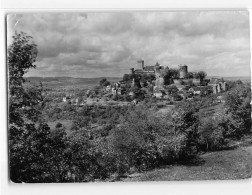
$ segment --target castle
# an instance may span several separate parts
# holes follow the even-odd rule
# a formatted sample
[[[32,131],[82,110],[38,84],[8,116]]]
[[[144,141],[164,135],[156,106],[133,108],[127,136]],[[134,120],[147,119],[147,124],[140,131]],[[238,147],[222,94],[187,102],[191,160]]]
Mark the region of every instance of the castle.
[[[206,73],[202,71],[198,72],[188,72],[188,65],[179,65],[177,69],[170,69],[167,65],[166,67],[162,66],[157,62],[154,66],[146,66],[143,60],[138,60],[137,62],[136,69],[131,67],[131,75],[125,74],[126,77],[123,80],[107,85],[104,91],[107,94],[103,97],[109,97],[110,95],[115,98],[122,95],[128,95],[134,98],[138,95],[144,97],[153,97],[160,98],[173,101],[180,101],[183,99],[189,100],[194,98],[194,96],[203,95],[203,96],[208,95],[212,93],[217,94],[227,89],[227,85],[224,79],[214,78],[206,79]],[[70,102],[76,105],[85,105],[83,103],[77,104],[80,102],[78,98],[74,99],[71,98],[72,95],[69,94],[63,97],[63,102]],[[88,98],[91,94],[89,89],[86,94]],[[89,101],[85,100],[86,104]],[[220,101],[223,101],[220,99],[216,98]],[[218,96],[219,98],[223,96]],[[98,102],[98,99],[95,100]]]
[[[164,66],[161,66],[158,62],[153,66],[145,66],[144,61],[145,60],[141,60],[137,61],[137,69],[131,68],[131,74],[154,74],[155,76],[155,86],[156,86],[161,89],[163,88],[164,82],[164,74],[169,71],[169,69],[168,67],[164,68]]]
[[[226,91],[226,83],[223,79],[215,78],[209,79],[201,78],[195,75],[198,73],[192,73],[188,74],[188,66],[186,65],[179,65],[178,71],[178,75],[175,77],[167,78],[171,81],[170,82],[169,84],[174,85],[180,90],[185,88],[187,86],[199,86],[197,87],[209,86],[211,87],[214,94],[216,94],[222,91]],[[144,60],[139,60],[137,61],[136,70],[135,68],[131,68],[131,74],[141,74],[139,75],[147,74],[151,74],[155,75],[155,89],[159,89],[160,90],[164,89],[164,83],[165,79],[164,77],[165,75],[169,75],[170,70],[168,66],[167,67],[161,66],[158,62],[153,66],[146,66],[144,62]]]

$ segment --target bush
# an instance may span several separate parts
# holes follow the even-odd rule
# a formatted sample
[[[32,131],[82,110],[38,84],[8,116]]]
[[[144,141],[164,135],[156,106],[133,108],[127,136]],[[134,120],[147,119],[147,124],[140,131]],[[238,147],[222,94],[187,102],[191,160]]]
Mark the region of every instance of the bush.
[[[109,80],[108,82],[106,78],[102,78],[99,83],[100,83],[100,87],[101,85],[102,87],[110,85],[110,84]]]
[[[223,124],[223,126],[225,130],[226,136],[240,139],[242,135],[250,133],[251,123],[251,107],[250,103],[251,99],[251,90],[249,85],[239,84],[238,83],[236,87],[235,87],[226,94],[225,105],[226,111],[226,115],[225,120]]]
[[[212,151],[221,150],[227,146],[227,143],[224,134],[224,129],[220,126],[219,122],[210,118],[205,119],[207,120],[202,121],[200,127],[199,126],[200,135],[199,144],[200,150],[205,151]]]
[[[166,104],[164,103],[159,103],[155,105],[158,107],[156,108],[162,108],[166,106]]]
[[[140,171],[158,166],[160,164],[167,164],[186,159],[186,158],[195,156],[197,153],[197,130],[196,125],[197,121],[194,120],[190,113],[180,113],[175,118],[177,126],[175,131],[174,128],[175,121],[172,121],[170,117],[164,118],[159,118],[150,113],[142,107],[137,107],[136,109],[125,114],[121,121],[119,128],[112,130],[112,144],[116,153],[122,155],[118,160],[117,164],[121,165],[126,173],[131,168],[135,168]],[[192,120],[192,123],[188,122]]]

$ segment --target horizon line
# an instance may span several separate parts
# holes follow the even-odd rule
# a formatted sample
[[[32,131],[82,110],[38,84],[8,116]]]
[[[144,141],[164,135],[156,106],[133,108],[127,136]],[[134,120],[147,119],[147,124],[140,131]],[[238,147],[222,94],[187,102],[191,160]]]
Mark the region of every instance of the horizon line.
[[[45,76],[47,77],[43,76],[24,76],[24,78],[29,78],[33,77],[42,78],[77,78],[75,79],[80,78],[120,78],[122,77],[112,76],[106,76],[90,77],[82,77],[66,76]],[[245,75],[241,76],[225,76],[211,75],[207,76],[209,75],[205,76],[208,77],[251,77],[250,75],[248,76],[243,76]]]

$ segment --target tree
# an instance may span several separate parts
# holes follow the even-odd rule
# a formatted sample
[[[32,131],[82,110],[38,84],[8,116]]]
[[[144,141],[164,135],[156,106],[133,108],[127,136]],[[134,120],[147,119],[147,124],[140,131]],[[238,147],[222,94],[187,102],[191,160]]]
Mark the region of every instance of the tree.
[[[162,70],[160,75],[162,75],[160,76],[164,78],[164,85],[169,85],[171,82],[171,77],[170,73],[171,73],[169,68],[167,67],[163,70]]]
[[[17,33],[17,31],[13,37],[13,43],[8,47],[7,54],[7,62],[9,69],[9,132],[10,172],[10,177],[12,181],[17,182],[21,182],[28,179],[31,175],[31,168],[27,167],[27,164],[31,165],[30,164],[34,159],[29,159],[29,163],[25,157],[31,154],[31,147],[28,147],[24,140],[30,139],[29,138],[30,133],[35,130],[35,126],[32,122],[28,123],[29,119],[27,116],[27,112],[31,112],[32,109],[26,109],[28,106],[33,108],[34,100],[30,103],[28,94],[23,86],[24,80],[23,76],[28,69],[35,67],[34,63],[36,58],[37,53],[37,49],[35,44],[31,42],[31,37],[23,33]]]
[[[188,72],[187,75],[187,76],[189,79],[193,79],[193,73],[192,72]]]
[[[201,81],[207,76],[206,72],[202,71],[199,71],[198,74],[198,76]]]
[[[193,73],[193,78],[195,79],[199,79],[200,77],[198,73],[196,72]]]
[[[90,117],[86,116],[77,116],[73,122],[71,128],[71,130],[76,131],[82,130],[86,131],[89,126],[90,126],[90,119],[91,121]]]
[[[178,92],[178,88],[174,85],[168,85],[170,86],[166,86],[165,88],[168,92],[168,93],[172,95]]]
[[[225,139],[223,132],[223,128],[220,125],[218,120],[214,120],[211,116],[203,119],[202,120],[200,123],[199,128],[200,135],[199,140],[199,144],[200,150],[207,151],[211,151],[220,150],[224,148],[226,146],[227,142]]]
[[[201,93],[200,96],[203,97],[208,96],[209,98],[209,95],[213,93],[213,90],[211,86],[207,86],[201,89]]]
[[[176,110],[173,111],[172,124],[172,128],[174,129],[174,133],[178,135],[176,136],[182,135],[185,137],[184,142],[183,147],[182,145],[183,150],[179,152],[180,156],[180,158],[185,159],[188,157],[194,156],[197,154],[198,150],[198,142],[199,136],[198,132],[199,118],[197,114],[198,110],[189,102],[184,102],[184,104],[177,106]]]
[[[169,69],[169,74],[170,78],[171,78],[175,79],[179,77],[179,70],[177,69],[171,69],[173,68]]]
[[[110,85],[110,84],[109,80],[108,82],[106,78],[102,78],[100,81],[100,86],[103,86],[101,87],[106,86]]]
[[[8,51],[8,57],[9,75],[9,79],[10,89],[13,89],[14,87],[18,87],[17,88],[23,84],[25,80],[24,81],[23,75],[31,68],[35,68],[34,62],[36,61],[37,53],[37,45],[32,42],[32,37],[24,33],[23,32],[19,33],[16,32],[14,37],[13,35],[13,43],[9,46]],[[12,95],[16,94],[14,90],[10,90],[11,94]]]
[[[144,84],[145,83],[149,82],[150,84],[154,79],[155,81],[155,75],[153,74],[144,74],[141,76],[141,80]]]
[[[245,85],[239,84],[234,88],[227,93],[226,96],[225,101],[225,105],[227,113],[226,122],[227,124],[225,125],[227,134],[229,134],[230,137],[234,136],[235,137],[240,137],[244,134],[249,132],[250,131],[251,123],[251,107],[250,103],[251,99],[251,90],[249,85]]]
[[[45,182],[66,182],[70,179],[67,176],[68,171],[69,173],[71,162],[71,158],[68,158],[69,155],[66,154],[69,146],[68,138],[66,135],[65,127],[60,123],[57,123],[54,130],[49,133],[47,140],[48,148],[51,151],[47,153],[46,156],[45,160],[47,165],[47,169],[51,171],[46,174]]]
[[[31,41],[31,37],[23,33],[17,33],[17,31],[13,37],[13,43],[9,47],[7,53],[7,58],[8,58],[7,62],[9,69],[9,123],[11,127],[14,125],[16,129],[24,124],[24,117],[23,112],[21,108],[29,105],[32,106],[38,102],[30,101],[32,100],[24,89],[23,84],[26,80],[22,76],[31,68],[35,68],[34,62],[35,62],[37,54],[37,48],[35,44]]]
[[[39,120],[40,112],[38,109],[38,105],[43,102],[42,89],[43,91],[42,85],[38,88],[34,87],[25,87],[24,84],[25,80],[23,77],[26,72],[31,68],[35,68],[34,62],[36,61],[37,51],[37,46],[32,42],[32,37],[22,32],[17,34],[17,31],[13,37],[13,43],[8,47],[7,54],[7,62],[9,69],[9,153],[10,175],[10,179],[14,182],[40,182],[45,181],[46,175],[48,172],[46,165],[46,156],[48,153],[48,148],[50,129],[47,124],[40,123]]]
[[[130,74],[124,74],[123,77],[123,81],[127,82],[127,83],[131,82],[132,78],[132,75]]]
[[[99,86],[95,86],[92,91],[92,95],[98,95],[100,92],[100,87]]]
[[[60,129],[64,128],[63,124],[59,122],[57,122],[55,126],[55,129]]]
[[[145,91],[141,90],[142,89],[136,86],[132,86],[130,90],[132,93],[133,91],[134,97],[134,98],[141,99],[141,100],[144,99],[144,92]]]
[[[176,101],[180,101],[184,98],[182,96],[177,93],[174,93],[172,96],[175,102]]]

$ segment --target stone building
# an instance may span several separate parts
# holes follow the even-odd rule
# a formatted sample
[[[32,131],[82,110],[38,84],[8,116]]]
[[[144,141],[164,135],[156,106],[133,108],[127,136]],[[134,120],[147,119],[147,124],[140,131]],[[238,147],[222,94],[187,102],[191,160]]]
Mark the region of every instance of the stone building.
[[[163,76],[165,71],[164,68],[164,66],[159,66],[161,65],[157,62],[155,66],[154,65],[155,75],[155,87],[156,85],[159,89],[163,89],[164,87],[164,76]],[[168,70],[167,68],[166,71]]]
[[[153,96],[157,98],[161,98],[165,95],[163,91],[161,90],[160,89],[160,88],[156,87],[158,86],[155,86],[153,92]]]
[[[131,73],[134,74],[134,73],[139,74],[155,74],[154,66],[147,66],[144,64],[144,60],[138,60],[137,63],[137,69],[131,68]]]
[[[179,77],[180,79],[184,79],[187,78],[187,72],[188,74],[187,66],[185,65],[179,65]]]
[[[226,91],[226,86],[227,86],[226,82],[222,79],[216,78],[212,78],[208,84],[208,86],[211,86],[214,94],[217,94],[221,92],[222,91]]]
[[[67,96],[65,97],[63,97],[63,102],[66,102],[71,100],[71,97]]]
[[[188,66],[184,64],[185,65],[179,65],[178,70],[178,76],[174,78],[174,75],[170,75],[169,72],[170,71],[169,67],[164,68],[166,67],[160,65],[158,62],[153,66],[146,66],[144,62],[144,60],[138,60],[137,62],[136,69],[132,68],[131,71],[132,74],[150,74],[155,75],[155,80],[154,82],[156,90],[155,92],[156,96],[160,96],[162,94],[159,92],[164,91],[165,86],[163,85],[167,84],[176,86],[179,91],[183,90],[188,87],[188,89],[193,86],[201,87],[206,86],[211,86],[215,94],[226,90],[226,84],[227,83],[222,80],[211,79],[212,80],[199,78],[198,77],[195,72],[193,76],[188,74]],[[141,83],[138,85],[139,82],[136,82],[136,80],[132,79],[131,87],[132,86],[147,87],[142,85],[141,84]],[[193,95],[197,95],[195,93],[200,94],[199,90],[194,90],[195,94]],[[168,81],[169,79],[169,82],[165,82]]]

